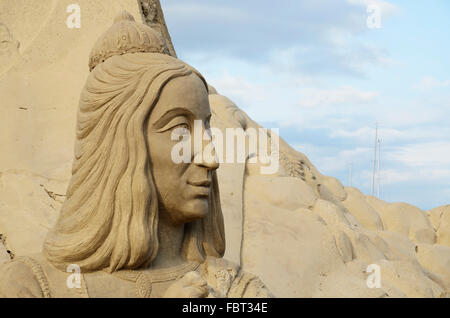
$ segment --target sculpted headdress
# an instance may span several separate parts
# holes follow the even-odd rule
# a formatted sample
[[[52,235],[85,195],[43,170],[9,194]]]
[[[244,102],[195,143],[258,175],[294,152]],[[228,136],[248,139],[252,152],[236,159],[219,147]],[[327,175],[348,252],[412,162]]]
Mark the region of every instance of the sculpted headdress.
[[[144,24],[137,23],[131,14],[126,11],[121,11],[116,17],[112,26],[98,39],[91,52],[89,60],[89,70],[92,71],[96,66],[112,56],[138,52],[147,53],[158,53],[170,55],[169,49],[165,41],[161,35],[150,27]]]

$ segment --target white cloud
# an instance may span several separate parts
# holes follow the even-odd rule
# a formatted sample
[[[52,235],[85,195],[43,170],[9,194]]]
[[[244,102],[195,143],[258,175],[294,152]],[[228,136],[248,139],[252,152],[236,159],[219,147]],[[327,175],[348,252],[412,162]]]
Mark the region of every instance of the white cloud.
[[[370,162],[369,158],[372,154],[373,149],[366,147],[359,147],[351,149],[347,149],[335,152],[329,151],[329,147],[321,147],[306,143],[304,144],[295,144],[293,148],[305,154],[319,170],[321,173],[328,174],[333,174],[336,172],[349,169],[349,165],[362,160],[362,158],[366,158]]]
[[[206,3],[184,2],[180,3],[170,3],[164,6],[165,15],[177,20],[186,20],[191,21],[197,19],[215,21],[213,22],[224,21],[230,23],[238,21],[243,21],[248,18],[248,14],[242,10],[235,7],[232,7],[225,5]]]
[[[439,80],[431,76],[424,76],[418,83],[414,85],[414,87],[423,90],[430,90],[436,88],[442,88],[450,86],[450,80],[442,81]]]
[[[310,87],[311,88],[303,88],[299,90],[301,97],[301,101],[297,104],[301,107],[310,108],[320,106],[335,106],[343,104],[362,104],[369,103],[375,100],[379,93],[374,91],[362,91],[350,86],[344,86],[336,89],[322,89]]]
[[[448,131],[440,127],[415,128],[410,128],[400,129],[385,127],[378,128],[378,137],[384,141],[390,144],[395,142],[416,141],[419,139],[438,139],[448,137]],[[351,130],[349,129],[341,129],[341,128],[332,130],[328,137],[335,138],[350,138],[362,141],[369,140],[375,136],[375,123],[373,127],[366,126]]]
[[[309,158],[319,158],[323,156],[326,156],[328,152],[326,148],[318,146],[313,144],[307,143],[297,143],[292,145],[293,148],[298,151],[304,154]]]
[[[442,189],[442,192],[449,197],[450,197],[450,188],[445,188],[447,189]]]
[[[235,2],[215,0],[193,0],[185,1],[166,0],[163,4],[167,21],[172,35],[172,39],[181,56],[193,52],[208,52],[212,55],[222,55],[252,62],[267,62],[273,56],[288,58],[279,65],[292,72],[303,71],[313,75],[334,74],[343,74],[360,77],[365,75],[369,66],[376,65],[386,65],[389,61],[387,52],[369,43],[360,36],[369,31],[366,24],[367,13],[361,1],[331,0],[318,0],[285,1],[282,6],[274,5],[273,1],[259,0],[255,6],[254,1],[245,1]],[[376,1],[387,14],[394,11],[395,6],[386,1]]]
[[[428,142],[415,144],[400,147],[397,149],[386,154],[388,159],[413,167],[419,167],[434,166],[435,169],[450,169],[450,141],[432,141]]]
[[[265,96],[265,90],[262,85],[253,83],[242,77],[230,75],[230,74],[223,74],[222,76],[208,79],[211,83],[218,91],[220,93],[232,99],[237,99],[237,101],[245,103],[241,107],[247,106],[249,104],[253,104],[256,102],[264,100]]]
[[[393,169],[381,170],[381,176],[382,184],[386,184],[405,183],[407,182],[412,183],[422,183],[425,187],[424,183],[435,182],[441,182],[445,178],[450,178],[450,169],[437,169],[428,168],[424,169],[411,170]]]
[[[332,131],[329,136],[332,138],[338,138],[336,137],[344,138],[348,138],[367,139],[375,135],[375,128],[373,128],[365,126],[366,127],[362,127],[355,130],[351,130],[339,129]],[[403,134],[399,131],[394,129],[379,129],[379,135],[382,136],[396,136],[401,135]]]

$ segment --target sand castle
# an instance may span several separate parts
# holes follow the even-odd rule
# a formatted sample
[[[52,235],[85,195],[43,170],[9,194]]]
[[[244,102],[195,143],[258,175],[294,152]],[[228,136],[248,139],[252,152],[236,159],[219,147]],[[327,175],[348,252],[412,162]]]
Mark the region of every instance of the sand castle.
[[[280,138],[279,147],[280,168],[276,174],[262,174],[259,165],[251,163],[223,163],[217,170],[217,175],[226,244],[224,259],[232,261],[236,275],[240,270],[260,279],[255,286],[262,289],[261,280],[275,297],[448,297],[450,285],[450,205],[424,211],[405,203],[388,203],[363,194],[358,189],[345,187],[336,179],[321,174],[304,154],[296,151]],[[21,1],[4,0],[0,5],[0,35],[6,44],[0,54],[3,63],[0,69],[1,118],[0,201],[0,262],[5,262],[41,252],[47,233],[55,225],[64,204],[71,175],[78,100],[89,71],[87,59],[99,36],[107,30],[119,12],[125,10],[154,31],[167,55],[176,56],[164,19],[159,1],[78,1],[84,16],[82,29],[69,29],[65,23],[66,9],[70,1],[47,1],[37,4]],[[230,100],[220,94],[220,88],[209,87],[209,102],[212,114],[211,126],[223,130],[227,128],[258,129],[259,125]],[[376,265],[380,269],[381,286],[373,288],[368,283],[370,265]],[[65,297],[79,297],[87,295],[76,291]],[[131,296],[150,296],[145,291]],[[275,137],[268,134],[268,144]],[[26,17],[29,25],[22,23]]]

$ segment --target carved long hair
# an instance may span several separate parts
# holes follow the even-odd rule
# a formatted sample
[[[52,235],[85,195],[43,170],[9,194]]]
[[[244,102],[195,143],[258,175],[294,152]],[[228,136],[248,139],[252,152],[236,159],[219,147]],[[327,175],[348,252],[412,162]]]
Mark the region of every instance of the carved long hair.
[[[84,272],[105,269],[110,272],[122,269],[136,269],[150,265],[158,253],[158,203],[155,185],[151,171],[146,130],[150,113],[157,102],[164,86],[173,78],[195,74],[207,85],[204,79],[196,70],[177,59],[159,53],[134,53],[111,57],[97,66],[90,74],[81,94],[78,113],[74,159],[71,179],[58,221],[48,234],[44,246],[44,254],[51,263],[62,270],[69,264],[78,264]],[[186,224],[182,254],[185,259],[202,262],[206,256],[222,257],[225,249],[224,227],[216,175],[214,171],[209,212],[205,218]]]

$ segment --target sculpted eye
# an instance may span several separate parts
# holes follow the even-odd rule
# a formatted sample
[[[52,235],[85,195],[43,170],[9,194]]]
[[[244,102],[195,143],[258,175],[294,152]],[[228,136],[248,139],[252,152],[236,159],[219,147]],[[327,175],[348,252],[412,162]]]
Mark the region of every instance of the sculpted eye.
[[[191,126],[189,120],[189,119],[184,116],[177,116],[164,125],[163,127],[158,129],[157,132],[162,132],[171,131],[172,134],[181,135],[185,135],[190,133],[190,130]]]
[[[190,126],[189,128],[189,124],[185,123],[181,123],[177,125],[173,128],[184,128],[188,130],[189,130]]]

